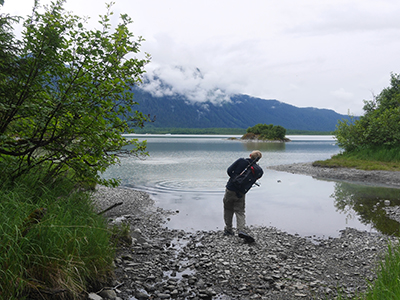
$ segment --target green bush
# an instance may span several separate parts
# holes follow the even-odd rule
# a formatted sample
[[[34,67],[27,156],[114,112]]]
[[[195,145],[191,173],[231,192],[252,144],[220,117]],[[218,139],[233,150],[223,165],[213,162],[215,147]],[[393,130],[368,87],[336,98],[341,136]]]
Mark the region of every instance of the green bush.
[[[358,119],[354,118],[350,121],[345,120],[339,121],[334,135],[336,136],[339,146],[348,152],[357,151],[364,149],[378,146],[391,147],[397,147],[400,143],[400,76],[392,73],[391,82],[391,86],[385,89],[373,100],[365,102],[364,110],[365,114]]]
[[[248,133],[252,133],[259,136],[260,139],[269,140],[284,140],[285,138],[286,133],[286,129],[283,127],[279,125],[275,126],[272,124],[266,125],[268,124],[258,124],[256,125],[248,128],[246,132]]]

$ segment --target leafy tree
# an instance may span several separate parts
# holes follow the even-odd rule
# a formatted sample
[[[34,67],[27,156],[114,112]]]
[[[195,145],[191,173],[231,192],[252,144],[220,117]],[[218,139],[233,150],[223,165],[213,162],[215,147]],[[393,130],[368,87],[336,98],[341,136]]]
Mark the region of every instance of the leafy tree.
[[[334,133],[338,141],[339,146],[346,151],[350,152],[355,150],[380,146],[391,148],[400,145],[400,76],[397,74],[391,74],[391,85],[383,90],[379,95],[372,100],[368,101],[364,101],[364,108],[365,114],[358,119],[354,118],[351,121],[345,120],[339,122]]]
[[[253,133],[257,135],[261,135],[263,132],[267,132],[271,130],[273,127],[273,125],[271,123],[270,125],[264,124],[256,124],[255,126],[251,127],[250,126],[247,130],[248,133]]]
[[[283,127],[279,125],[275,126],[274,125],[273,132],[273,136],[277,138],[278,139],[279,139],[283,140],[285,137],[286,133],[286,129]]]
[[[135,39],[128,27],[133,21],[126,15],[121,15],[119,24],[113,28],[110,23],[111,13],[111,4],[107,5],[107,13],[99,19],[101,29],[89,30],[84,27],[86,20],[65,11],[63,7],[65,0],[57,0],[40,12],[41,8],[36,0],[33,9],[33,14],[25,20],[21,39],[17,40],[11,30],[14,19],[1,14],[0,46],[0,161],[8,173],[15,179],[35,167],[39,167],[50,176],[72,169],[77,178],[116,185],[116,180],[105,182],[98,175],[111,164],[118,163],[118,154],[145,154],[145,144],[133,139],[127,140],[120,134],[133,132],[133,127],[142,127],[149,117],[131,109],[136,103],[133,99],[132,87],[141,82],[141,76],[144,72],[144,67],[149,61],[149,54],[143,59],[136,58],[142,38]],[[131,150],[123,150],[129,145]]]
[[[255,126],[251,127],[248,128],[246,132],[248,133],[252,133],[259,136],[260,139],[275,140],[284,140],[285,138],[286,133],[286,129],[283,127],[279,125],[275,126],[272,124],[266,125],[268,124],[256,124]]]

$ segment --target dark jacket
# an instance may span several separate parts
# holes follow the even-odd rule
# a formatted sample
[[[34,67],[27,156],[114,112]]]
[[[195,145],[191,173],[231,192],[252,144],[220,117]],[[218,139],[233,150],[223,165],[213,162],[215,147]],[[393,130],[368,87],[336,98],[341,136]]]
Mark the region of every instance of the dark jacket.
[[[263,173],[263,171],[261,167],[256,163],[252,164],[254,177],[251,181],[248,187],[239,187],[234,183],[234,179],[253,161],[249,158],[243,159],[245,158],[240,158],[234,162],[227,170],[228,176],[230,177],[227,183],[226,188],[231,191],[240,192],[244,194],[249,190],[256,180],[257,180],[262,177]]]

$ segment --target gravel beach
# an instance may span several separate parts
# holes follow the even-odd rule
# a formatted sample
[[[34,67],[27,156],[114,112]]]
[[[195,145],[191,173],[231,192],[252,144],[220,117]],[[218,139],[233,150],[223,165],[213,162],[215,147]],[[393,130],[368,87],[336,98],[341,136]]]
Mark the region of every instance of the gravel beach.
[[[206,231],[188,232],[168,229],[165,224],[166,218],[178,212],[168,211],[157,208],[148,194],[130,189],[98,187],[93,197],[99,212],[116,203],[124,203],[106,212],[105,216],[113,223],[127,223],[131,228],[131,240],[118,248],[115,260],[115,279],[112,285],[97,293],[90,293],[89,299],[121,299],[126,300],[147,299],[334,299],[339,293],[347,297],[351,297],[367,289],[368,283],[374,280],[381,261],[387,249],[388,241],[397,245],[397,238],[386,236],[378,233],[362,232],[349,228],[343,229],[339,237],[322,239],[292,235],[272,227],[249,227],[257,242],[248,244],[236,236],[224,236],[222,231]],[[274,170],[303,174],[321,178],[359,182],[396,187],[400,187],[400,172],[362,171],[351,169],[339,169],[317,168],[309,164],[295,164],[291,165],[270,167]],[[398,218],[398,214],[392,211],[393,219]]]
[[[315,178],[328,179],[342,181],[348,181],[379,186],[384,186],[400,188],[400,172],[384,171],[368,171],[349,168],[336,168],[318,167],[314,167],[311,162],[309,163],[301,163],[286,165],[269,166],[269,169],[297,174],[302,174],[309,175]]]

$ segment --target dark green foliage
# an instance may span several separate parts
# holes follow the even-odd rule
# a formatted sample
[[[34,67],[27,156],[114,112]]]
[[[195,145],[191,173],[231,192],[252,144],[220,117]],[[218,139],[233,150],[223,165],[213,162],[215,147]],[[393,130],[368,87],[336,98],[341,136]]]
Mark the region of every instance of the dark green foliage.
[[[362,149],[377,147],[383,147],[388,149],[400,145],[400,76],[397,74],[391,74],[391,86],[386,88],[374,99],[370,101],[365,101],[364,111],[366,113],[358,119],[339,121],[335,133],[339,146],[346,151],[358,151]]]
[[[286,133],[286,129],[279,125],[275,126],[272,124],[266,125],[268,124],[258,124],[256,125],[247,129],[247,133],[252,133],[256,135],[261,139],[266,140],[284,140],[285,138]]]
[[[43,13],[36,1],[32,16],[26,19],[21,40],[17,40],[11,33],[12,18],[0,16],[0,111],[0,161],[6,162],[11,176],[16,178],[34,168],[41,167],[41,172],[47,172],[49,179],[53,176],[72,169],[77,179],[101,182],[99,174],[111,164],[118,162],[117,155],[123,147],[129,144],[134,144],[132,153],[141,153],[146,146],[134,140],[127,140],[120,135],[126,132],[133,132],[131,128],[136,126],[140,127],[147,118],[132,108],[137,104],[134,100],[130,88],[140,82],[148,58],[142,60],[132,57],[139,49],[141,38],[135,41],[128,27],[132,22],[128,16],[120,15],[120,23],[113,29],[110,23],[111,12],[108,4],[108,13],[100,18],[101,30],[87,30],[84,26],[85,20],[66,12],[63,8],[64,0],[59,0],[46,7]]]

